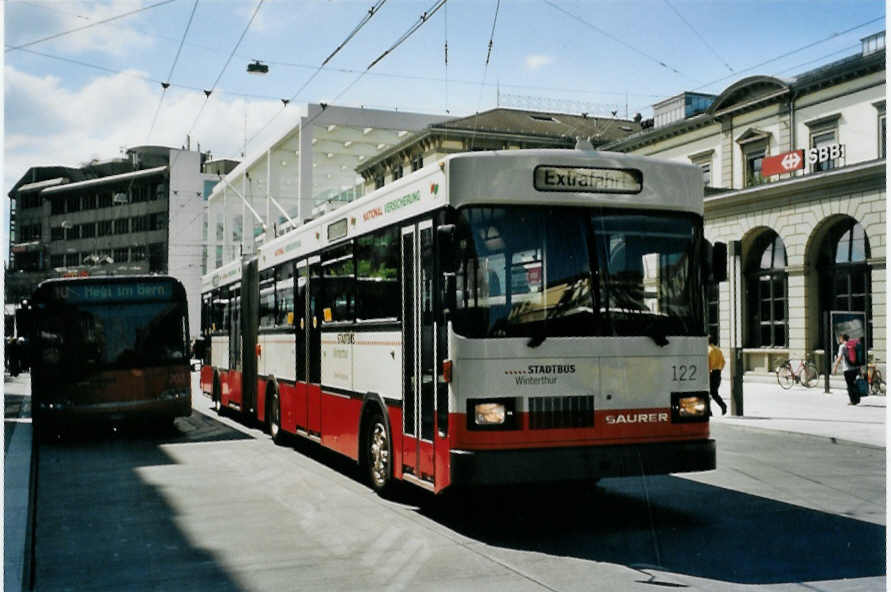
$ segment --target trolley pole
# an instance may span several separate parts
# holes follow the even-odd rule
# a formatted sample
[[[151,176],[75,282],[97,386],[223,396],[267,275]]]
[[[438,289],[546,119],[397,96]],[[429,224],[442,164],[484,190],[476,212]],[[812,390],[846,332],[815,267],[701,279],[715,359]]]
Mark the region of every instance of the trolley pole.
[[[743,353],[741,345],[742,324],[741,285],[741,241],[729,241],[728,246],[728,276],[730,292],[730,344],[730,367],[731,413],[734,417],[744,415],[743,394]]]

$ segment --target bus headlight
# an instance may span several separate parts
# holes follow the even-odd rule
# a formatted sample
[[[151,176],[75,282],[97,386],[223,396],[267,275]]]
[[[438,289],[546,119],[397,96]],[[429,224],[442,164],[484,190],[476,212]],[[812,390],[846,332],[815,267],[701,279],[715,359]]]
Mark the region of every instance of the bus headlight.
[[[515,399],[511,398],[485,399],[468,400],[467,405],[468,429],[474,430],[487,429],[512,429],[516,428],[515,413]]]
[[[503,403],[479,403],[474,406],[474,411],[475,421],[477,425],[500,425],[505,423],[506,417],[506,409]]]
[[[709,394],[705,392],[671,393],[672,421],[677,423],[684,422],[688,422],[707,421],[709,414]]]

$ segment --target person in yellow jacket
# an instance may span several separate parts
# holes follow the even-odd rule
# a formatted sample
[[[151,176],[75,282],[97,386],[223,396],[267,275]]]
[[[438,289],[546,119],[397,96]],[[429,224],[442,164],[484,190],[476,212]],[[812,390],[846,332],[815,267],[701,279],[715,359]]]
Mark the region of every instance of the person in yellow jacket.
[[[709,337],[708,352],[709,379],[710,385],[710,395],[718,404],[722,411],[722,415],[725,415],[727,411],[727,406],[718,392],[721,381],[721,374],[725,364],[725,360],[721,349],[715,346],[713,337]]]

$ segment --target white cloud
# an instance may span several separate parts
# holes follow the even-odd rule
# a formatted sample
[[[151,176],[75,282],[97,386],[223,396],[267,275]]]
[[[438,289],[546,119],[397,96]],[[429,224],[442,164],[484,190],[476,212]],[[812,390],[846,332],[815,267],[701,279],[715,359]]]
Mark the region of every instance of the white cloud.
[[[28,48],[40,51],[58,52],[64,54],[80,54],[92,51],[97,51],[117,56],[123,56],[145,51],[153,46],[154,40],[134,27],[140,13],[114,20],[106,24],[95,24],[104,20],[144,8],[142,0],[112,0],[107,2],[94,2],[79,4],[25,3],[7,5],[6,23],[15,22],[15,28],[7,28],[5,43],[9,46],[17,46],[62,33],[59,37]]]
[[[6,193],[31,166],[50,165],[78,166],[91,158],[107,159],[119,156],[121,148],[146,144],[176,146],[184,145],[188,133],[193,150],[199,142],[203,151],[212,151],[214,155],[239,157],[243,148],[246,113],[248,137],[253,135],[281,109],[281,104],[275,101],[251,102],[216,91],[202,111],[204,93],[169,89],[164,99],[154,129],[149,137],[149,130],[160,100],[160,87],[140,77],[140,73],[132,71],[96,78],[80,89],[72,90],[63,87],[56,77],[30,75],[7,65],[5,72],[6,121],[4,180]],[[288,125],[295,118],[281,116],[263,133],[263,137],[280,132],[281,126]]]
[[[525,65],[527,69],[532,70],[536,70],[544,66],[550,65],[554,61],[552,57],[548,56],[540,55],[528,55],[525,59]]]

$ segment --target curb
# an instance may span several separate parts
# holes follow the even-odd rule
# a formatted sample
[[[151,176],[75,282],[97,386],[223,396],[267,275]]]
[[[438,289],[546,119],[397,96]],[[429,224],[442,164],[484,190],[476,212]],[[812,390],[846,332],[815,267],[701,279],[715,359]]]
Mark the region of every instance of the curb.
[[[874,444],[845,439],[834,436],[824,435],[779,428],[771,428],[754,425],[745,425],[742,421],[732,419],[728,420],[721,420],[718,424],[740,429],[765,433],[775,433],[799,436],[803,438],[814,438],[824,440],[828,440],[835,444],[873,449],[885,451],[887,447]],[[768,417],[744,417],[739,419],[764,420],[768,420],[773,419]]]

